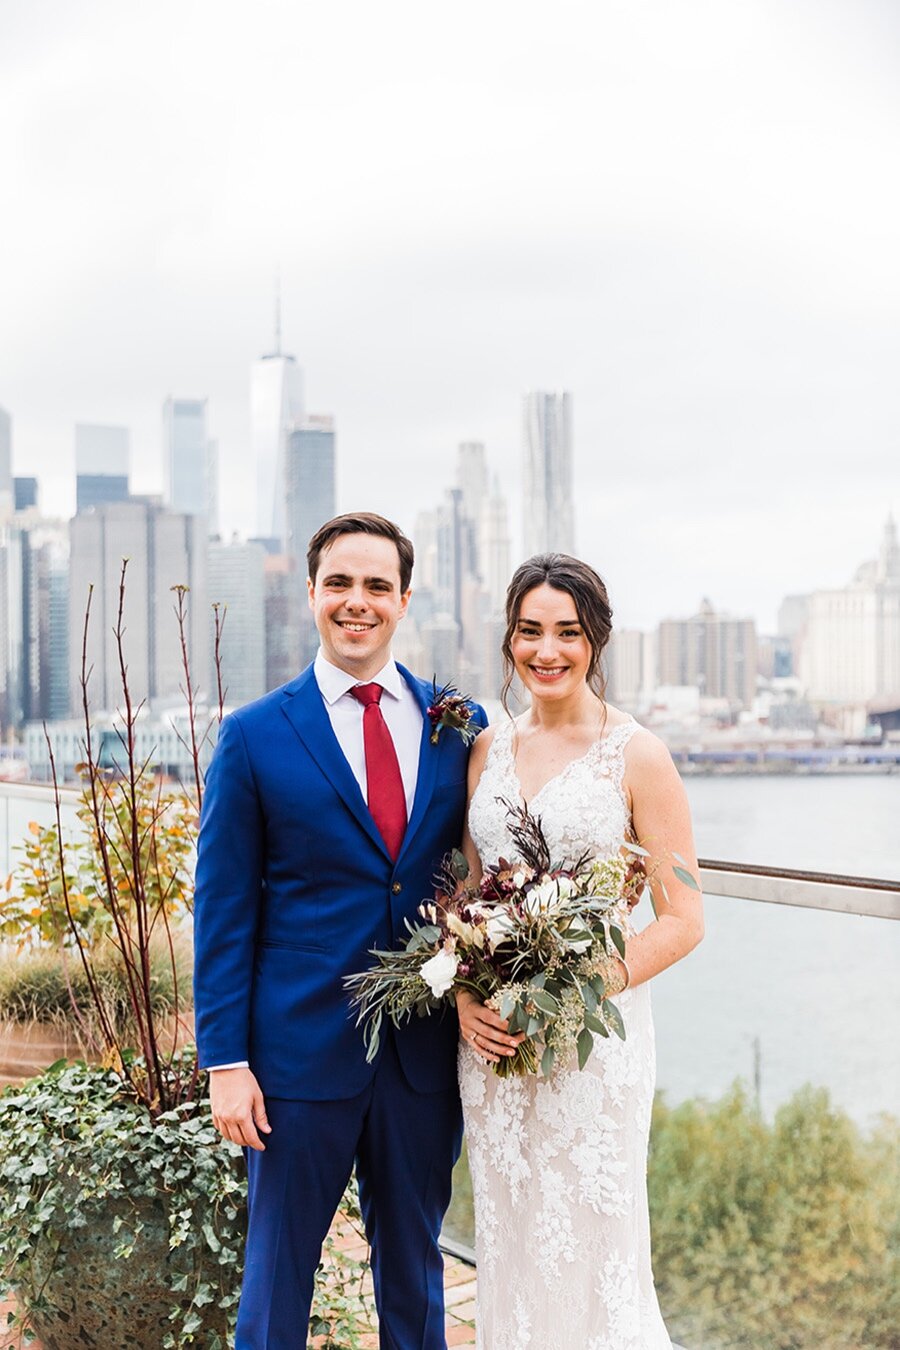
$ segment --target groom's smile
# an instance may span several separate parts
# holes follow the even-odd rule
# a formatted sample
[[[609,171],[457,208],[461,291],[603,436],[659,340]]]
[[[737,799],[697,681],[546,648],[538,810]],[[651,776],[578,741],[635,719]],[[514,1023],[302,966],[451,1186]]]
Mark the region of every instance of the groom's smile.
[[[400,563],[397,548],[391,540],[362,533],[348,533],[337,537],[321,555],[316,576],[308,581],[309,602],[314,614],[325,659],[365,681],[378,673],[389,658],[392,639],[398,623],[406,612],[410,591],[401,592]]]

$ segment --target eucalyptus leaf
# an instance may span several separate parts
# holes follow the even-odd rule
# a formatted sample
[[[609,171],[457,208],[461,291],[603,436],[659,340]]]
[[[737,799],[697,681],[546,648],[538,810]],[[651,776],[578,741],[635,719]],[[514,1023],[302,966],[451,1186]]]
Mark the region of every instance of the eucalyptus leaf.
[[[604,1003],[604,1015],[607,1021],[611,1026],[616,1035],[623,1041],[627,1038],[624,1023],[618,1008],[608,1000]]]
[[[578,1066],[580,1070],[583,1070],[592,1051],[593,1047],[593,1037],[590,1030],[583,1026],[577,1037],[577,1048]]]
[[[546,1078],[550,1076],[555,1062],[555,1053],[552,1046],[547,1045],[543,1052],[541,1060],[541,1075]]]
[[[698,882],[691,872],[682,867],[674,866],[673,869],[674,874],[680,881],[691,889],[699,892],[701,888]]]

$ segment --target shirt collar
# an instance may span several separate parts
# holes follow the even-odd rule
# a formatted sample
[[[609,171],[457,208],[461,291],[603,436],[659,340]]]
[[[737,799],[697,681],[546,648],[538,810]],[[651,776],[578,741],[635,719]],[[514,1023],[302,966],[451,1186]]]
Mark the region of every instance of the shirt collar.
[[[335,703],[355,686],[361,683],[379,683],[386,693],[397,699],[402,697],[402,677],[392,657],[379,672],[369,681],[359,681],[356,676],[334,665],[325,658],[320,647],[314,662],[314,675],[320,691],[325,701],[330,705]]]

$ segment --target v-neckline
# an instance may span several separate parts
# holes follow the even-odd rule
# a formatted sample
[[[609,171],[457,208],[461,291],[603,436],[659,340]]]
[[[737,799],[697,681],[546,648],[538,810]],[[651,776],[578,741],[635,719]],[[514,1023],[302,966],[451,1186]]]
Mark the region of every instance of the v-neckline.
[[[531,812],[534,804],[551,784],[561,779],[575,766],[581,764],[600,747],[606,744],[623,728],[629,726],[634,719],[629,717],[627,721],[620,723],[593,741],[584,752],[567,762],[561,770],[546,780],[529,801],[525,797],[517,767],[514,749],[514,743],[516,724],[513,719],[510,723],[510,730],[506,740],[506,747],[512,778],[514,779],[519,800],[526,811]]]

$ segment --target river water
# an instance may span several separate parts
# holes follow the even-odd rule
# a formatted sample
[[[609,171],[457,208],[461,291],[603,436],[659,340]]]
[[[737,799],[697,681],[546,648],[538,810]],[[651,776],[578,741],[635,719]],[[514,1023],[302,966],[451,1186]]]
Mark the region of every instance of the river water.
[[[693,955],[654,981],[653,996],[658,1048],[658,1084],[672,1102],[694,1095],[719,1096],[737,1076],[753,1082],[755,1039],[759,1042],[761,1101],[767,1114],[804,1082],[828,1087],[834,1101],[865,1125],[883,1111],[900,1114],[900,923],[709,896],[705,901],[707,937]],[[900,776],[722,776],[688,778],[686,783],[700,857],[900,879]]]

